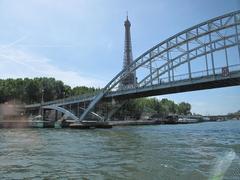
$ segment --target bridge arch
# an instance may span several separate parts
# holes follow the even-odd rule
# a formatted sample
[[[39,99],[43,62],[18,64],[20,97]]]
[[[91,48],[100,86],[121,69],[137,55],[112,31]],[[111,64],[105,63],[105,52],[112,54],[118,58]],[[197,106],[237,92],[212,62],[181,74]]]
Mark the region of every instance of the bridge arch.
[[[43,106],[42,109],[47,109],[54,110],[58,111],[62,113],[66,116],[71,118],[76,121],[79,121],[79,118],[69,111],[61,107],[55,105],[51,105],[49,106]]]
[[[204,76],[211,76],[214,78],[223,72],[224,68],[227,73],[230,71],[240,71],[240,11],[236,11],[209,20],[187,29],[169,38],[153,47],[134,60],[130,65],[130,66],[124,69],[115,76],[103,89],[89,105],[80,118],[80,120],[83,120],[93,107],[107,94],[121,90],[121,91],[138,88],[151,87],[155,85],[159,86],[163,83],[174,83],[180,80],[191,80],[192,78]],[[120,82],[130,73],[142,70],[140,69],[145,69],[144,73],[140,73],[141,77],[135,87],[131,86],[127,87],[124,89],[119,89]],[[194,72],[193,73],[191,63],[201,59],[205,59],[205,65],[203,70]],[[234,47],[236,50],[237,55],[235,63],[230,63],[228,50]],[[183,67],[185,64],[185,72],[181,75],[174,75],[175,71],[178,67]],[[214,56],[216,52],[223,53],[225,59],[221,58],[216,62],[216,58]],[[219,67],[215,66],[219,63],[224,64]]]
[[[71,112],[64,108],[56,105],[49,105],[47,106],[43,106],[42,109],[47,109],[54,110],[58,111],[62,113],[66,116],[71,118],[76,121],[79,121],[79,118]],[[103,121],[104,119],[103,117],[98,114],[94,112],[90,112],[91,115],[95,117],[100,121]],[[81,107],[78,107],[82,110],[85,111],[85,109]]]

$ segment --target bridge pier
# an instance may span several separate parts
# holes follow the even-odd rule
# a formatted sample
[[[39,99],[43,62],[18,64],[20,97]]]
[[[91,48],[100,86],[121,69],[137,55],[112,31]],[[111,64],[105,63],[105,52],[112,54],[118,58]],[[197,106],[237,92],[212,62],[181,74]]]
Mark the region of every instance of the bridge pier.
[[[55,110],[55,123],[58,119],[58,112],[59,111]]]
[[[80,110],[79,103],[77,103],[77,117],[80,117]]]

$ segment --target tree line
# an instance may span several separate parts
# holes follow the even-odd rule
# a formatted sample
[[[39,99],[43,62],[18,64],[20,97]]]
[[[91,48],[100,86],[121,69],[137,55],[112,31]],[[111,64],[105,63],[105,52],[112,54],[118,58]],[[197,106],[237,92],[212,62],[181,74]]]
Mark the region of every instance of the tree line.
[[[232,113],[228,113],[227,115],[232,118],[238,117],[239,119],[240,117],[240,110],[237,111]]]
[[[141,116],[147,116],[153,118],[157,118],[164,117],[170,115],[176,114],[181,115],[187,115],[191,114],[191,107],[190,103],[182,102],[178,104],[171,100],[169,100],[165,98],[161,99],[153,98],[138,98],[140,99],[130,100],[126,103],[121,108],[116,114],[117,117],[121,119],[127,118],[128,119],[140,119],[145,118]]]
[[[44,78],[36,78],[30,79],[31,78],[6,79],[0,79],[0,103],[17,100],[25,104],[40,103],[43,97],[43,101],[50,101],[54,100],[88,93],[89,94],[93,93],[100,90],[99,88],[79,86],[72,88],[61,81],[50,78],[42,77]],[[148,114],[152,116],[165,116],[171,114],[179,114],[186,115],[191,113],[191,104],[184,102],[177,104],[173,101],[167,99],[147,98],[140,98],[138,99],[130,100],[124,104],[119,110],[116,115],[123,118],[126,117],[132,117],[136,119],[140,118],[144,114]],[[112,106],[111,102],[108,106]]]
[[[4,103],[9,101],[13,101],[17,100],[23,103],[29,104],[34,103],[40,103],[43,97],[43,101],[49,101],[58,99],[65,98],[72,96],[79,95],[87,93],[91,93],[100,90],[92,87],[79,86],[72,88],[69,86],[64,84],[62,81],[56,80],[53,78],[48,78],[44,77],[42,78],[32,78],[34,79],[27,78],[21,79],[23,78],[13,79],[0,79],[0,103]]]

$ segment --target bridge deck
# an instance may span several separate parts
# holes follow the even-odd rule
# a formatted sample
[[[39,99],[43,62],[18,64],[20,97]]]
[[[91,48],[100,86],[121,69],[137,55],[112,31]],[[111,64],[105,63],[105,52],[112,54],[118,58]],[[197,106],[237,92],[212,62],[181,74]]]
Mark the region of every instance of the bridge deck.
[[[193,78],[190,80],[183,80],[165,84],[142,88],[131,89],[129,90],[112,92],[108,94],[103,98],[108,99],[112,98],[117,99],[125,99],[132,98],[145,97],[152,96],[169,94],[174,93],[178,93],[191,91],[208,89],[224,87],[240,85],[240,71],[235,71],[237,72],[232,72],[229,77],[225,77],[225,78],[220,74],[213,76],[208,76],[203,78],[201,77]]]
[[[176,82],[165,83],[158,85],[148,87],[144,87],[119,91],[111,92],[107,94],[102,99],[109,102],[112,98],[117,99],[126,99],[144,97],[160,95],[185,92],[191,91],[208,89],[240,85],[240,71],[235,71],[230,73],[229,77],[224,77],[220,74],[214,76],[210,76],[200,77],[184,80],[174,81]],[[90,101],[94,99],[95,95],[91,96],[86,97],[88,98],[82,98],[82,96],[68,98],[66,99],[62,99],[54,101],[44,102],[43,106],[53,105],[60,106],[64,105]],[[36,103],[38,104],[27,105],[24,107],[29,108],[38,108],[42,105],[40,103]]]

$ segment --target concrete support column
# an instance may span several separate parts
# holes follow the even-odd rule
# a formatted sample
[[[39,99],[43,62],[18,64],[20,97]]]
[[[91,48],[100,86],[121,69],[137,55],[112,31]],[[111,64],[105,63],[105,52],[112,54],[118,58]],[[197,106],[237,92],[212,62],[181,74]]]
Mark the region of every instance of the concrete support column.
[[[55,110],[55,121],[59,120],[58,119],[58,112],[59,111]]]
[[[80,111],[79,107],[80,109],[79,104],[78,102],[77,104],[77,117],[80,117],[80,112],[78,111]]]
[[[46,109],[42,109],[42,114],[43,122],[45,119],[46,113]]]

